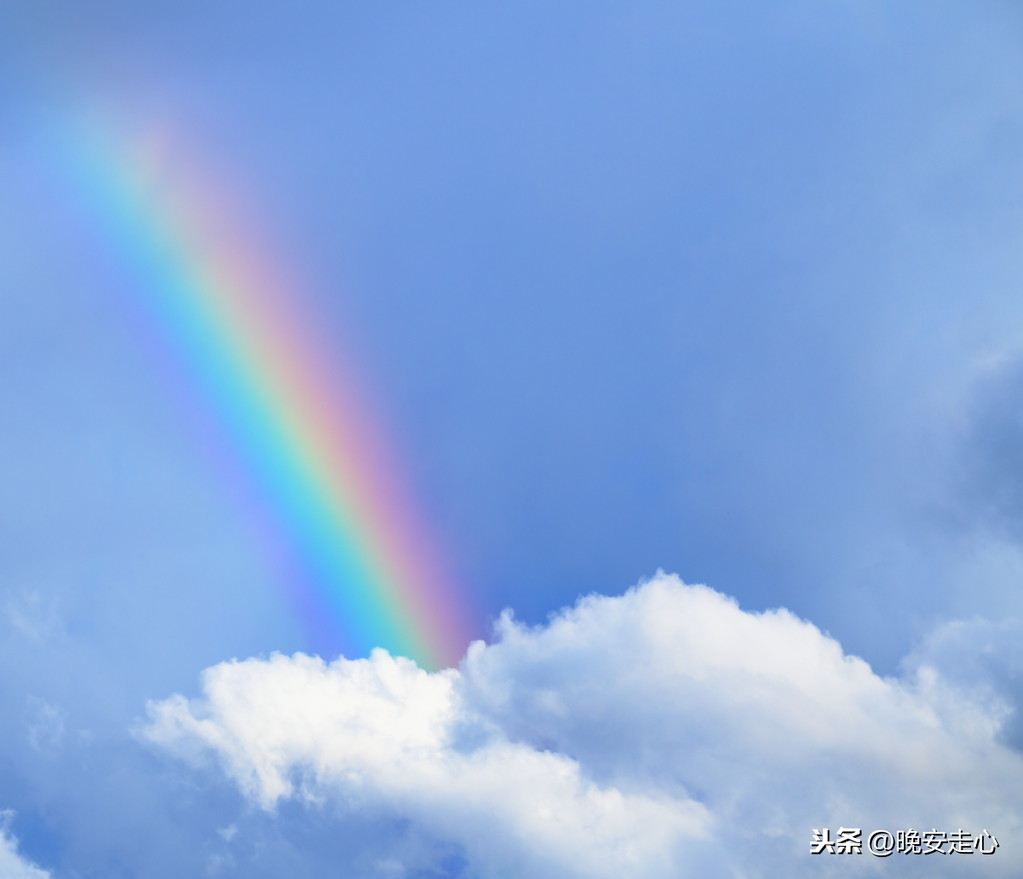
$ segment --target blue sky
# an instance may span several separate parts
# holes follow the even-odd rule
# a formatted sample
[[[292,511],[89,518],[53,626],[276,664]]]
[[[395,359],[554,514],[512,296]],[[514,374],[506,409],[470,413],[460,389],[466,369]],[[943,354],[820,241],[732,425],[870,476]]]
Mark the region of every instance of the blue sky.
[[[350,350],[399,450],[407,479],[474,613],[475,635],[508,648],[469,662],[453,687],[459,714],[492,731],[496,778],[505,745],[544,778],[548,752],[594,784],[645,796],[648,777],[621,756],[637,743],[623,732],[615,749],[585,725],[534,717],[528,730],[497,709],[485,669],[508,662],[504,689],[552,693],[583,714],[597,707],[570,699],[585,678],[581,658],[535,666],[493,632],[503,608],[533,627],[590,592],[615,597],[659,569],[733,597],[748,614],[785,607],[934,711],[928,668],[949,688],[987,694],[946,721],[950,738],[989,722],[1008,778],[1016,772],[1021,661],[1011,633],[1022,608],[1023,332],[1019,248],[1023,227],[1023,17],[1012,2],[692,2],[301,4],[11,1],[0,12],[0,728],[0,810],[11,809],[6,840],[53,877],[324,874],[344,857],[353,876],[498,876],[566,869],[573,837],[541,864],[516,861],[514,790],[495,803],[451,778],[452,802],[426,802],[381,783],[371,809],[354,810],[352,793],[317,775],[306,793],[341,805],[338,814],[289,794],[265,812],[266,772],[246,787],[252,749],[229,753],[189,730],[187,717],[220,704],[198,677],[228,660],[313,650],[236,495],[215,476],[160,344],[129,316],[116,256],[96,248],[62,182],[47,133],[87,104],[111,109],[131,132],[169,125],[229,172],[261,228],[308,280],[305,303],[333,344]],[[651,872],[752,869],[756,853],[724,855],[635,837]],[[649,702],[690,698],[741,760],[769,761],[770,745],[745,745],[721,705],[650,673]],[[659,739],[643,746],[687,768],[656,796],[689,797],[727,828],[714,796],[729,779],[689,764]],[[645,650],[645,618],[614,636],[583,611],[579,628],[617,659],[610,680]],[[473,801],[502,827],[480,851],[454,831]],[[856,821],[887,815],[898,794],[871,788]],[[726,645],[746,618],[699,605]],[[780,848],[770,864],[795,877],[817,863]],[[997,802],[1007,829],[1023,811],[1010,792]],[[689,607],[671,591],[652,599],[669,617]],[[206,702],[147,715],[177,692]],[[750,791],[746,818],[759,821],[769,788]],[[537,650],[558,651],[560,629],[537,629]],[[892,718],[892,741],[912,741],[912,723]],[[550,791],[585,817],[595,801]],[[278,665],[250,666],[271,692]],[[216,757],[198,767],[177,758],[192,748]],[[799,853],[816,818],[798,812]],[[423,685],[424,703],[447,698],[436,681]],[[667,645],[648,665],[676,667]],[[758,617],[772,651],[775,617]],[[246,720],[223,709],[224,730]],[[1011,869],[1003,851],[983,865]]]

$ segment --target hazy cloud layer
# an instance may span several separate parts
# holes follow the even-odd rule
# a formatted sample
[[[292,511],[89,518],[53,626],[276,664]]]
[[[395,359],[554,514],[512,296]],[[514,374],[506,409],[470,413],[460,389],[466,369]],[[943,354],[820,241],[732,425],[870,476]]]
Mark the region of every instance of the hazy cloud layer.
[[[474,643],[459,669],[431,674],[379,650],[369,660],[325,662],[303,655],[219,664],[203,673],[203,698],[190,701],[179,695],[151,705],[144,736],[199,766],[210,754],[253,802],[270,811],[292,798],[315,810],[377,816],[382,827],[399,822],[459,851],[461,875],[557,877],[815,876],[868,874],[883,864],[872,856],[809,855],[812,828],[913,829],[990,831],[1002,840],[1019,839],[1023,809],[1023,759],[1006,741],[1012,691],[942,672],[944,635],[906,661],[902,678],[885,680],[812,625],[782,610],[753,614],[711,589],[661,575],[619,597],[588,597],[539,628],[524,628],[506,613],[493,644]],[[897,856],[899,875],[1018,875],[1023,863],[1009,844],[993,855]],[[410,876],[441,865],[397,859],[376,847],[370,832],[360,853],[361,875]],[[981,645],[960,631],[957,656]],[[422,857],[442,849],[419,847]]]

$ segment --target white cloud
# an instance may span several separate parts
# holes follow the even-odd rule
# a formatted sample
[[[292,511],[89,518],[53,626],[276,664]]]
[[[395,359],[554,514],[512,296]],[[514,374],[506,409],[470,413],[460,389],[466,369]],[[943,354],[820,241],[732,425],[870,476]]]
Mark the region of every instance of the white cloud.
[[[18,853],[18,841],[10,832],[9,826],[14,814],[9,811],[2,811],[0,815],[0,878],[5,879],[50,879],[51,875],[48,871],[41,869],[24,858]]]
[[[986,703],[988,715],[999,719],[1000,739],[1023,751],[1023,718],[1019,709],[1023,704],[1023,621],[1013,618],[992,621],[977,617],[969,620],[954,620],[935,629],[906,661],[906,666],[942,686],[971,691],[974,701]]]
[[[167,746],[192,748],[199,743],[215,750],[243,791],[268,809],[283,797],[298,796],[313,802],[337,795],[357,809],[379,809],[411,819],[435,835],[460,842],[487,876],[511,869],[519,875],[618,876],[635,869],[653,877],[671,876],[672,850],[678,840],[705,835],[708,815],[701,806],[662,795],[633,794],[592,784],[571,758],[509,741],[495,730],[485,729],[464,705],[456,671],[429,675],[410,662],[377,650],[369,660],[324,662],[304,655],[222,664],[204,673],[205,705],[192,706],[179,696],[154,706],[148,737]]]
[[[990,830],[1002,840],[1019,839],[1023,812],[1023,758],[1001,742],[1007,703],[941,676],[934,664],[914,659],[899,680],[883,679],[816,628],[783,610],[752,615],[718,592],[661,575],[620,597],[588,597],[535,630],[503,616],[494,645],[473,644],[459,669],[431,674],[379,650],[369,660],[325,662],[302,655],[220,664],[203,673],[204,698],[190,702],[179,695],[151,705],[146,737],[192,761],[212,752],[245,795],[268,810],[287,797],[400,822],[461,849],[471,877],[580,877],[826,876],[840,868],[843,877],[870,873],[887,863],[869,856],[810,856],[812,828]],[[1018,875],[1023,864],[1010,845],[992,855],[900,856],[899,875]],[[402,875],[408,866],[389,859],[387,875]]]

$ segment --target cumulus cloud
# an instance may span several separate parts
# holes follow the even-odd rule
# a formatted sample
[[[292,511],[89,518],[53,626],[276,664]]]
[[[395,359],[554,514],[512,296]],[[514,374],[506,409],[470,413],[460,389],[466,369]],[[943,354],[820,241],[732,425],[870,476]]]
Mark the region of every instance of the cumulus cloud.
[[[990,831],[1003,840],[1019,839],[1023,802],[1023,760],[1003,734],[1011,711],[1002,693],[945,675],[926,651],[909,659],[899,679],[883,679],[812,625],[783,610],[751,614],[713,590],[660,575],[618,597],[589,596],[537,628],[524,627],[506,613],[499,622],[494,644],[473,643],[459,668],[431,674],[379,650],[366,660],[325,662],[302,655],[221,664],[204,672],[202,698],[173,697],[151,705],[143,733],[149,740],[198,765],[211,756],[247,797],[267,811],[293,799],[312,807],[400,822],[461,852],[459,875],[478,877],[722,877],[868,875],[885,864],[871,856],[810,855],[813,828],[914,829]],[[1006,845],[994,855],[897,856],[899,875],[1018,875],[1023,861]],[[432,865],[396,862],[392,855],[358,875],[413,875]]]
[[[355,809],[382,810],[410,818],[434,834],[460,842],[484,875],[619,876],[636,868],[655,876],[669,876],[677,841],[706,835],[707,811],[697,804],[661,795],[632,794],[596,785],[586,778],[577,762],[563,755],[510,741],[467,712],[456,671],[428,674],[411,662],[377,650],[369,660],[325,663],[303,655],[220,665],[205,672],[205,704],[194,707],[178,696],[153,707],[149,737],[168,746],[191,749],[200,744],[217,751],[231,777],[255,800],[268,809],[283,797],[298,796],[312,802],[339,795]]]
[[[10,833],[10,823],[13,817],[13,812],[3,810],[0,814],[0,876],[4,879],[50,879],[51,874],[35,865],[20,855],[18,851],[18,840]]]

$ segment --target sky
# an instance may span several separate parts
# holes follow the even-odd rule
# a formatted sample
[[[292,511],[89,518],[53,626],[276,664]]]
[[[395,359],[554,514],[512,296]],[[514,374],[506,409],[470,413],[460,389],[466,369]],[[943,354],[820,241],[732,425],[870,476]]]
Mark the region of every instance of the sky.
[[[1012,2],[726,2],[393,3],[0,0],[0,879],[339,876],[367,879],[840,876],[1018,876],[1023,868],[1023,588],[1023,267],[1023,12]],[[989,832],[1001,844],[993,855],[811,855],[814,829],[840,828]],[[288,356],[231,360],[231,342],[253,338],[247,319],[266,307],[268,340],[285,337],[278,304],[304,328]],[[272,442],[337,413],[308,474]],[[211,376],[234,367],[247,401],[277,400],[259,428]],[[174,321],[176,302],[199,311],[226,291],[222,323]],[[340,512],[326,525],[300,505],[319,490]],[[237,284],[194,284],[198,266],[236,270]],[[409,658],[415,636],[439,645]],[[379,571],[408,557],[391,582]]]

